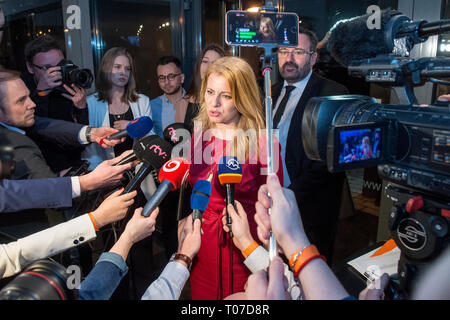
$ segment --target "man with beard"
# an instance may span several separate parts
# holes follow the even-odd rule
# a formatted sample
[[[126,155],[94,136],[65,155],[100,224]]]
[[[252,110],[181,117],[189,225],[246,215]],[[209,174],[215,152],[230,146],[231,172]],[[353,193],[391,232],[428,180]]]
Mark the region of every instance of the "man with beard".
[[[278,130],[283,168],[284,186],[294,191],[308,238],[316,245],[320,253],[331,263],[334,243],[335,231],[338,219],[342,190],[345,179],[345,173],[335,174],[329,173],[325,164],[310,160],[306,157],[301,136],[301,126],[304,109],[309,99],[316,96],[324,96],[344,94],[349,93],[345,87],[335,82],[319,76],[312,69],[317,60],[318,55],[316,51],[318,40],[312,31],[299,27],[298,47],[294,48],[279,47],[278,52],[278,61],[280,73],[284,81],[276,84],[272,89],[272,98],[275,103],[273,113],[273,128]]]
[[[184,75],[181,69],[181,61],[177,58],[173,56],[162,56],[157,63],[157,79],[160,87],[164,94],[150,101],[150,105],[152,113],[152,117],[155,133],[163,138],[163,130],[169,125],[175,122],[175,111],[174,104],[184,97],[185,91],[182,86],[184,82]]]

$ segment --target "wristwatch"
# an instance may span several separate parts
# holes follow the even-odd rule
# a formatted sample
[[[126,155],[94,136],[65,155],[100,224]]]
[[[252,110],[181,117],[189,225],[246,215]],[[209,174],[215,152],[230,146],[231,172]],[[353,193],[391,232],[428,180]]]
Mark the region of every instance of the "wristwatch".
[[[179,253],[174,253],[176,254],[173,254],[170,260],[171,261],[180,260],[186,263],[187,267],[187,268],[189,271],[191,270],[192,262],[191,258],[183,254]]]
[[[91,139],[91,133],[92,127],[88,126],[86,129],[86,132],[85,133],[87,141],[90,143],[92,142]]]

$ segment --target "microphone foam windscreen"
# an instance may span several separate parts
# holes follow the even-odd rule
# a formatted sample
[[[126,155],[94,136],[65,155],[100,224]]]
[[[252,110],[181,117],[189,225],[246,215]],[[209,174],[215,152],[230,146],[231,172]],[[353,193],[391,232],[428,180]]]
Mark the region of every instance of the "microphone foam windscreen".
[[[218,172],[217,170],[219,181],[222,185],[225,184],[232,183],[236,184],[241,182],[242,178],[242,169],[241,165],[236,157],[228,156],[223,156],[219,162],[218,167]]]
[[[191,198],[191,209],[193,210],[197,209],[203,212],[205,211],[207,207],[209,202],[209,198],[211,194],[211,184],[208,180],[199,179],[195,184],[192,191]]]
[[[188,171],[190,166],[187,160],[183,158],[174,158],[165,163],[161,168],[159,172],[159,176],[158,177],[160,182],[167,180],[171,182],[173,186],[172,190],[176,190],[176,189],[180,188],[182,182],[185,175]]]
[[[392,10],[382,10],[380,17],[380,28],[369,29],[371,14],[359,16],[346,20],[339,21],[332,27],[327,46],[330,53],[333,58],[340,63],[347,66],[353,61],[372,58],[380,54],[388,54],[392,51],[385,42],[385,32],[389,32],[386,26],[392,17],[399,12]]]
[[[171,157],[172,145],[168,142],[156,135],[151,135],[153,136],[146,137],[136,140],[133,149],[138,159],[147,163],[151,165],[155,169],[160,169]]]
[[[127,125],[126,130],[131,138],[135,139],[136,138],[140,138],[144,136],[149,132],[151,131],[153,127],[153,123],[150,117],[146,116],[142,116],[142,117],[136,119],[132,121]]]
[[[187,127],[184,123],[173,123],[165,128],[163,134],[165,140],[175,145],[183,141],[183,139],[182,130],[186,130],[186,132],[190,132],[189,131]]]

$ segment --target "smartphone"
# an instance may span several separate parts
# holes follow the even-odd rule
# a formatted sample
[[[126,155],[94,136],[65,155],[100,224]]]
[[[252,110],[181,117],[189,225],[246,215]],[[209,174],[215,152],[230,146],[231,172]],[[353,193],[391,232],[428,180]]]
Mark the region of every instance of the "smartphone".
[[[296,13],[274,12],[258,12],[238,11],[232,10],[227,12],[226,17],[226,42],[228,45],[243,46],[254,46],[271,45],[289,47],[296,47],[298,44],[298,31],[299,19]]]

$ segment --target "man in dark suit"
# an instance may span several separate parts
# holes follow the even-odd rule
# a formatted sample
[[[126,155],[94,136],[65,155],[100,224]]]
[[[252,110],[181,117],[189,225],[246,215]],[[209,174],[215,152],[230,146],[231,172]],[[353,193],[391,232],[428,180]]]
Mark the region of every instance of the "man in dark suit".
[[[3,143],[6,143],[12,147],[16,167],[11,178],[15,180],[45,178],[53,178],[57,175],[48,167],[42,154],[38,147],[30,138],[26,136],[22,128],[27,128],[34,125],[34,109],[36,105],[30,98],[29,91],[21,79],[19,73],[6,70],[0,70],[0,133]],[[18,214],[8,214],[4,213],[0,214],[1,221],[0,225],[3,231],[14,238],[19,238],[48,227],[48,221],[41,209],[39,212],[25,211]],[[103,187],[117,184],[121,179],[123,170],[131,169],[131,164],[113,167],[120,160],[116,158],[102,163],[100,170],[95,170],[91,173],[75,179],[78,186],[78,193],[87,190],[93,190]],[[44,120],[39,123],[38,132],[46,127],[54,131],[55,127]],[[64,140],[75,142],[75,139],[64,138]],[[98,130],[93,133],[98,134]],[[18,225],[23,226],[18,229]],[[98,139],[97,135],[94,139]]]
[[[299,42],[297,48],[279,48],[278,53],[279,71],[284,80],[272,87],[272,97],[274,102],[273,119],[273,128],[279,130],[279,136],[283,164],[284,186],[290,188],[295,193],[306,232],[311,242],[317,246],[321,254],[325,255],[330,264],[332,257],[335,233],[339,212],[342,191],[345,174],[332,174],[328,172],[325,164],[308,159],[303,148],[301,128],[303,113],[308,100],[312,97],[345,94],[349,93],[345,87],[333,81],[321,77],[312,71],[313,67],[317,60],[317,39],[313,32],[300,27],[299,34]]]

